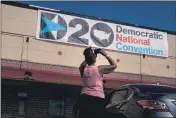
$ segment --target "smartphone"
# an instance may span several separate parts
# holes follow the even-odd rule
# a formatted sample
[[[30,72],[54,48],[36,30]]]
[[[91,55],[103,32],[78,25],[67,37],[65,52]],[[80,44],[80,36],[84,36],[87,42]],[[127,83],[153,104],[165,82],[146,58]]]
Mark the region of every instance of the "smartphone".
[[[102,49],[94,49],[94,52],[96,55],[101,52],[99,51]]]

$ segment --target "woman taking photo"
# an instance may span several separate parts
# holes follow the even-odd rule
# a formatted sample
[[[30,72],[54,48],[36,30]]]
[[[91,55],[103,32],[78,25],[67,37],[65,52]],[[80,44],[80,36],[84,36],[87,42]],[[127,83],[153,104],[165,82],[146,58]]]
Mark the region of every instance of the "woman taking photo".
[[[81,118],[102,118],[105,107],[105,100],[104,102],[105,97],[103,87],[103,74],[107,74],[113,72],[117,67],[117,66],[114,60],[102,49],[96,49],[94,50],[90,47],[85,49],[83,54],[84,54],[85,59],[81,64],[79,68],[80,73],[83,83],[83,87],[81,91],[81,93],[77,102],[73,110],[73,112],[74,116],[78,116]],[[97,54],[101,54],[108,60],[109,64],[110,65],[104,65],[98,66],[94,63],[96,63]]]

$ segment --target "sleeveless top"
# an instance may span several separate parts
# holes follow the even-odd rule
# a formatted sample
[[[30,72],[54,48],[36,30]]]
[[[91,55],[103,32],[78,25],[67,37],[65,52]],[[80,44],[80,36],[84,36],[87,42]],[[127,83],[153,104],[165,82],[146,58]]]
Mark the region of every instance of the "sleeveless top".
[[[91,66],[86,66],[84,69],[84,71],[82,77],[83,83],[83,87],[81,93],[82,94],[86,94],[92,96],[93,96],[101,98],[105,98],[103,87],[103,79],[101,75],[99,73],[98,67],[95,65]]]

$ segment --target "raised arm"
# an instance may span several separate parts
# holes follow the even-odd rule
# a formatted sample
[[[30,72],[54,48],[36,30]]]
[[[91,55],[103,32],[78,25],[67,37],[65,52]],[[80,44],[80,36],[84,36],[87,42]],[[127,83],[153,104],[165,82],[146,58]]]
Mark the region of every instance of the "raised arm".
[[[87,64],[85,60],[80,64],[79,69],[81,76],[83,75],[84,69]]]
[[[117,67],[117,65],[113,59],[109,56],[107,54],[104,50],[101,49],[100,52],[108,61],[110,65],[103,65],[99,66],[99,70],[100,74],[107,74],[113,72]]]

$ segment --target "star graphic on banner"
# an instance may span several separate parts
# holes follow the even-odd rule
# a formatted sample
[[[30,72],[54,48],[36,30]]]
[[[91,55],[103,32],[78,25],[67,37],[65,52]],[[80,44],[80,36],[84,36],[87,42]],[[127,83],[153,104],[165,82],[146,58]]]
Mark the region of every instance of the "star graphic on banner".
[[[58,17],[57,16],[52,19],[53,20],[48,20],[48,19],[42,16],[42,20],[45,22],[46,26],[46,27],[43,28],[41,32],[43,33],[47,32],[51,32],[55,39],[57,38],[57,31],[60,30],[65,30],[67,29],[63,26],[59,24],[57,24]]]

